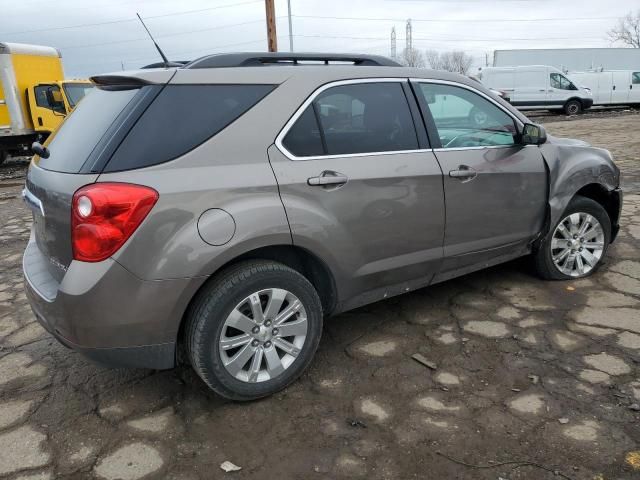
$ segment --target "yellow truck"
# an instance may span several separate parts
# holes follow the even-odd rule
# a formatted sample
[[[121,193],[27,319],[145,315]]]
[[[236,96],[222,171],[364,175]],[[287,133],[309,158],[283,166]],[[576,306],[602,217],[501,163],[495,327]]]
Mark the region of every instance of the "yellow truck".
[[[52,47],[12,43],[0,43],[0,164],[10,155],[19,155],[30,154],[31,143],[39,138],[43,141],[56,129],[67,115],[93,86],[88,80],[64,80],[64,75],[60,51]]]

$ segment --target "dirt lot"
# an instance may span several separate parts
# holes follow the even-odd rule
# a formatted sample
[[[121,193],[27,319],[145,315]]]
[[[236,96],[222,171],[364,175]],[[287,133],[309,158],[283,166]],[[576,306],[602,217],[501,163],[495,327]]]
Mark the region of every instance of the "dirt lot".
[[[640,191],[640,117],[636,114],[553,122],[544,117],[549,133],[581,138],[612,150],[625,175],[626,198],[622,230],[601,271],[585,281],[542,283],[529,273],[526,262],[518,261],[328,319],[320,349],[310,371],[292,387],[274,397],[248,404],[236,404],[217,399],[187,367],[170,371],[114,370],[99,367],[59,345],[35,323],[23,292],[20,257],[28,236],[30,215],[19,198],[25,167],[12,161],[0,169],[0,443],[0,477],[37,479],[77,478],[268,479],[330,479],[356,477],[371,479],[640,479]],[[410,357],[418,352],[435,364],[430,369]],[[227,474],[219,466],[227,460],[243,468]]]

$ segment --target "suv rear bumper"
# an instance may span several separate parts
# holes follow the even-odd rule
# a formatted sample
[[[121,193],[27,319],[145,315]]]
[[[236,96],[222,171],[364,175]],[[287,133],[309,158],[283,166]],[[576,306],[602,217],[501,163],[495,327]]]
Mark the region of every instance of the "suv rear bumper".
[[[159,369],[172,368],[175,364],[175,346],[181,319],[190,299],[202,282],[194,279],[181,279],[157,281],[145,281],[138,278],[112,259],[96,263],[72,262],[61,282],[57,282],[48,272],[47,260],[32,238],[26,248],[23,261],[26,294],[37,319],[42,326],[64,345],[96,361],[110,365]]]

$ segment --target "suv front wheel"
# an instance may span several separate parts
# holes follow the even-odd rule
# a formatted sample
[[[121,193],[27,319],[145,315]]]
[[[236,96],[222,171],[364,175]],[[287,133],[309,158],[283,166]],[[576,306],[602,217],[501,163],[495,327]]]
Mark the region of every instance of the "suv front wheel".
[[[611,224],[608,214],[600,204],[591,199],[577,195],[569,204],[559,221],[555,224],[540,245],[534,255],[536,269],[542,278],[554,280],[560,280],[581,278],[589,275],[596,270],[605,254],[611,239]]]
[[[193,368],[211,389],[225,398],[242,401],[251,400],[270,395],[284,388],[301,375],[311,362],[321,337],[323,318],[321,303],[317,293],[311,283],[297,271],[277,262],[254,260],[237,264],[223,272],[199,293],[189,314],[185,331],[187,351]]]

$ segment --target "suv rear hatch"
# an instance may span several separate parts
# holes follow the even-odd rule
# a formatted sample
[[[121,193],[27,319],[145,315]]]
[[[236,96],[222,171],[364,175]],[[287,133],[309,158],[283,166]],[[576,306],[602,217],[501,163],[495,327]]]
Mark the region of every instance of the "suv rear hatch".
[[[46,271],[57,282],[61,281],[73,257],[71,238],[71,206],[74,193],[81,187],[96,181],[106,162],[136,120],[162,88],[162,84],[153,84],[135,77],[109,77],[109,84],[95,89],[84,98],[62,124],[44,143],[50,155],[46,158],[35,155],[28,171],[25,190],[23,196],[33,212],[33,233],[39,252],[30,251],[31,255],[42,256],[38,275],[46,277]],[[162,76],[165,84],[174,72],[166,72],[171,74]],[[51,279],[42,278],[43,283],[49,283]]]

